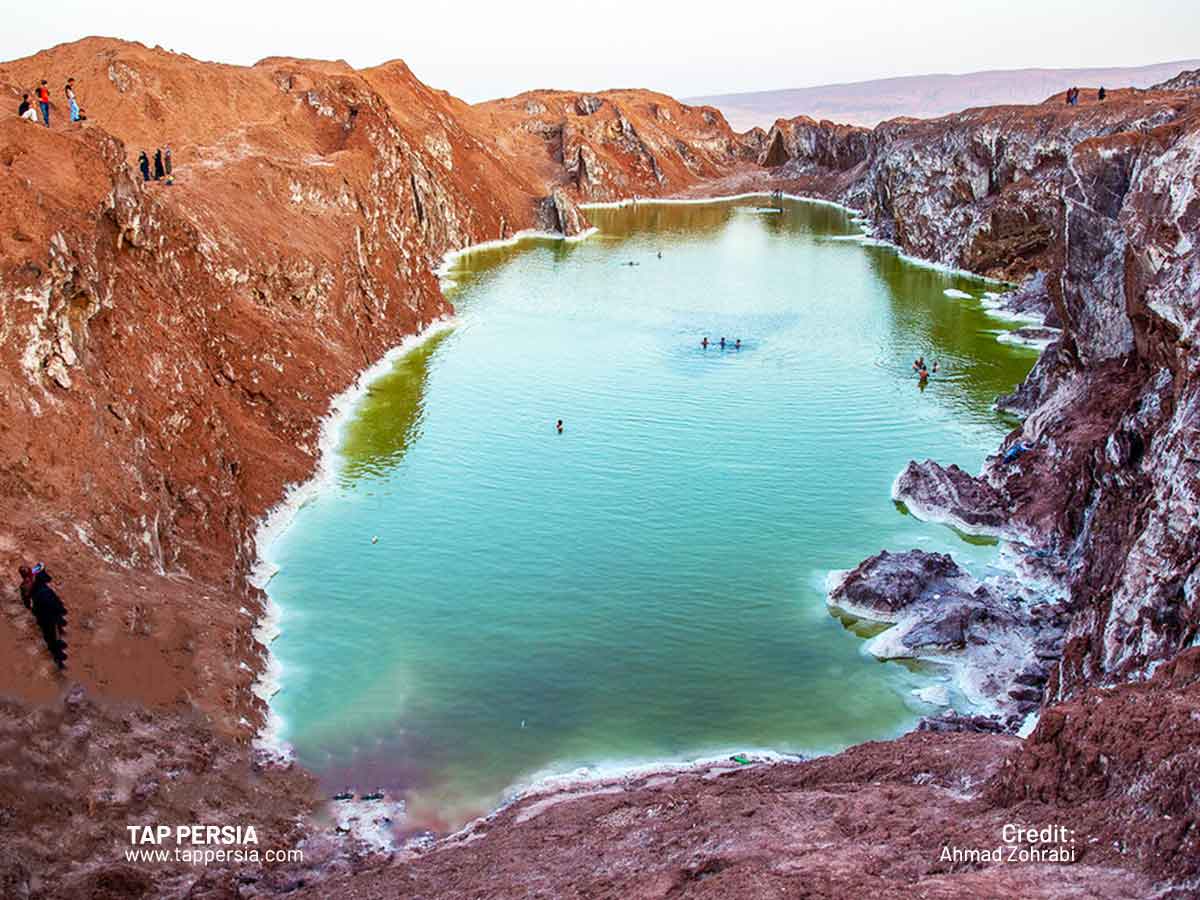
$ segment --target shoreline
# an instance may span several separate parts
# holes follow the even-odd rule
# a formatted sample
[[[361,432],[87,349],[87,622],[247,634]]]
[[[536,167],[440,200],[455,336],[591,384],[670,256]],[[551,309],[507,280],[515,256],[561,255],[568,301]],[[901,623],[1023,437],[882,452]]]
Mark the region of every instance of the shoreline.
[[[287,485],[282,498],[260,519],[253,538],[256,552],[256,559],[249,576],[251,586],[260,590],[265,598],[264,611],[253,627],[252,634],[261,648],[265,662],[263,670],[254,681],[252,690],[266,705],[267,713],[253,740],[254,749],[281,760],[294,760],[294,752],[282,738],[283,721],[269,701],[282,689],[283,668],[270,646],[281,632],[285,609],[269,594],[268,585],[280,568],[270,557],[271,549],[288,529],[301,509],[314,499],[336,476],[335,457],[347,424],[358,404],[372,383],[392,368],[397,360],[430,339],[453,328],[457,320],[451,316],[436,319],[389,350],[373,364],[360,372],[353,382],[330,400],[329,408],[320,422],[315,469],[307,480]]]
[[[282,736],[284,723],[269,701],[283,688],[284,669],[270,647],[281,632],[285,610],[270,594],[267,587],[279,568],[270,557],[270,550],[292,524],[297,514],[337,475],[334,462],[346,424],[373,381],[387,373],[397,361],[429,339],[455,327],[456,315],[434,320],[392,348],[359,375],[349,386],[332,398],[321,423],[315,469],[308,479],[288,485],[282,498],[261,518],[255,534],[256,559],[249,582],[264,593],[264,610],[252,632],[262,649],[265,665],[252,688],[266,706],[267,714],[253,741],[254,748],[274,759],[291,762],[296,756]],[[582,788],[607,786],[640,778],[685,774],[718,767],[723,771],[753,767],[732,762],[728,755],[703,755],[691,760],[598,763],[563,773],[533,774],[528,780],[511,784],[496,807],[438,841],[466,833],[519,802],[536,797],[551,797]],[[433,273],[444,293],[459,284],[450,272],[459,260],[475,253],[539,242],[581,242],[601,232],[594,225],[574,236],[525,228],[506,238],[489,240],[447,251]],[[783,199],[832,207],[845,211],[862,233],[842,236],[844,240],[885,247],[910,264],[990,284],[1012,287],[1010,283],[933,261],[910,256],[893,243],[872,236],[870,222],[857,209],[823,198],[780,192]],[[619,209],[643,204],[664,205],[701,205],[775,196],[772,191],[751,191],[736,194],[696,198],[655,197],[579,203],[579,209]],[[828,754],[806,756],[764,748],[751,751],[735,751],[753,760],[753,766],[799,763]],[[985,305],[985,314],[1004,317]]]
[[[828,206],[840,209],[848,213],[852,222],[862,229],[862,235],[840,235],[841,240],[860,242],[893,250],[901,259],[910,264],[1009,288],[1016,288],[1015,284],[947,264],[910,255],[893,242],[875,236],[870,222],[862,211],[839,202],[821,197],[779,191],[779,195],[785,199]],[[739,200],[775,196],[776,192],[768,191],[748,191],[735,194],[706,197],[659,197],[587,202],[578,204],[580,209],[614,209],[642,205],[666,205],[677,204],[688,205],[733,202]],[[586,234],[597,229],[590,229]]]
[[[749,750],[720,755],[704,755],[689,761],[661,761],[581,767],[570,772],[533,777],[525,784],[519,784],[508,789],[494,808],[472,819],[453,831],[436,838],[435,843],[450,842],[469,837],[474,830],[493,821],[503,813],[515,806],[533,800],[532,808],[519,821],[534,817],[557,803],[592,794],[618,792],[640,780],[669,779],[692,774],[699,774],[711,778],[725,773],[779,765],[802,765],[827,754],[806,755],[769,750]],[[739,755],[749,761],[743,764],[733,760],[732,755]]]

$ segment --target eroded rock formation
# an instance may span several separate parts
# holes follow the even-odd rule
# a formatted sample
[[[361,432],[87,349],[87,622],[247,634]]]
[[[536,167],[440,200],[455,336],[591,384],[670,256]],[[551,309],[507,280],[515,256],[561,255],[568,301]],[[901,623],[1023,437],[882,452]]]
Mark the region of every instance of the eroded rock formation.
[[[1012,726],[1039,708],[1043,689],[1052,667],[1059,659],[1067,615],[1063,607],[1044,603],[1014,579],[994,579],[984,584],[963,570],[947,555],[914,550],[898,554],[883,551],[841,576],[829,592],[829,605],[859,618],[888,623],[893,626],[869,641],[866,650],[879,659],[924,659],[951,668],[958,689],[971,704],[1008,718]]]

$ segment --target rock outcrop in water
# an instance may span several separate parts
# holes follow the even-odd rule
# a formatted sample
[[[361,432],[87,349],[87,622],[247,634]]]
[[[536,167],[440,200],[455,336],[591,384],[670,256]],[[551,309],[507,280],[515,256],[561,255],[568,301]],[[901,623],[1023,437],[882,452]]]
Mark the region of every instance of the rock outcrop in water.
[[[1164,126],[1085,140],[1073,149],[1062,199],[1064,240],[1059,305],[1064,332],[1023,386],[1025,422],[1004,446],[1030,448],[1006,460],[1003,454],[990,459],[979,479],[929,463],[911,466],[897,481],[897,496],[933,517],[1015,536],[1063,562],[1075,615],[1057,691],[1064,697],[1084,686],[1142,676],[1193,642],[1200,617],[1195,566],[1200,549],[1200,461],[1193,451],[1200,412],[1195,349],[1200,279],[1194,248],[1200,237],[1200,118],[1194,113]]]
[[[271,57],[250,68],[210,64],[121,42],[91,39],[0,66],[0,90],[13,96],[42,78],[76,77],[89,124],[45,129],[11,118],[0,123],[0,394],[6,440],[0,453],[0,566],[47,558],[71,610],[72,683],[136,705],[127,713],[62,699],[22,607],[10,602],[0,641],[0,691],[49,708],[4,707],[0,877],[6,895],[217,896],[309,891],[313,896],[512,895],[538,884],[549,894],[760,896],[773,885],[800,886],[810,895],[1143,896],[1188,896],[1200,857],[1200,809],[1186,789],[1200,771],[1196,747],[1200,455],[1196,335],[1200,314],[1200,122],[1194,90],[1113,91],[1105,103],[978,109],[932,121],[895,120],[870,131],[801,119],[738,137],[717,113],[646,92],[539,92],[473,107],[423,85],[399,62],[359,71],[344,64]],[[807,763],[653,778],[515,803],[465,834],[376,870],[353,842],[319,851],[330,830],[318,822],[303,827],[315,864],[283,875],[257,866],[142,870],[113,864],[113,835],[62,826],[83,814],[109,824],[199,813],[210,790],[224,809],[260,809],[273,822],[291,822],[313,805],[306,779],[251,765],[245,744],[263,721],[264,702],[251,690],[265,663],[252,631],[264,608],[249,579],[258,520],[316,464],[318,425],[330,398],[387,349],[450,310],[431,271],[447,250],[541,226],[575,234],[587,227],[579,202],[748,187],[796,189],[852,204],[906,252],[1029,284],[1021,309],[1047,310],[1063,333],[1004,407],[1025,419],[978,478],[937,462],[909,466],[896,488],[915,511],[1016,537],[1027,549],[1017,564],[1031,587],[1063,596],[1041,616],[1035,641],[1066,625],[1061,667],[1049,647],[1025,686],[1046,693],[1040,723],[1026,742],[966,720],[933,719],[924,732]],[[896,632],[939,650],[989,637],[981,616],[1005,614],[1008,631],[1027,629],[1021,614],[944,563],[916,558],[916,571],[871,592],[867,578],[845,597],[895,615],[935,610],[928,585],[953,583],[962,613]],[[1060,824],[1068,816],[1083,839],[1074,866],[944,864],[943,846],[994,846],[1003,823]],[[143,184],[130,164],[140,148],[173,147],[177,182]],[[36,789],[39,777],[72,786],[67,792]],[[182,721],[178,709],[196,710],[211,722]],[[42,856],[15,856],[32,838]]]
[[[914,550],[899,554],[883,551],[842,576],[829,592],[828,604],[853,616],[893,625],[867,643],[868,652],[880,659],[924,659],[952,668],[958,690],[975,706],[983,706],[1019,725],[1022,717],[1038,709],[1051,667],[1060,658],[1066,610],[1031,598],[1015,580],[1005,579],[982,583],[960,568],[949,555]]]
[[[1020,390],[1000,404],[1026,419],[977,478],[934,462],[913,463],[898,477],[893,494],[921,515],[971,530],[1014,537],[1039,550],[1039,569],[1063,572],[1074,615],[1060,680],[1053,686],[1063,698],[1082,686],[1144,676],[1195,640],[1200,613],[1196,580],[1200,470],[1193,451],[1198,405],[1195,344],[1200,280],[1195,249],[1200,238],[1200,103],[1195,92],[1169,87],[1151,91],[1112,91],[1108,100],[1069,108],[1056,96],[1040,106],[976,109],[938,120],[886,122],[869,133],[867,153],[832,160],[821,147],[844,138],[845,128],[828,126],[825,139],[808,137],[773,174],[797,186],[858,206],[884,235],[918,256],[1010,279],[1037,271],[1062,331]],[[801,119],[798,133],[807,134],[815,126]],[[787,136],[787,122],[772,131]]]

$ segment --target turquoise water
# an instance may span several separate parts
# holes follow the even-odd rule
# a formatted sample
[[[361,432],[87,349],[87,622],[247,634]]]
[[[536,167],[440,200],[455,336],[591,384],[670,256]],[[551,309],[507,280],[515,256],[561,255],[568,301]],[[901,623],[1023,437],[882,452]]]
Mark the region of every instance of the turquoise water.
[[[910,692],[940,674],[877,662],[862,653],[864,629],[832,617],[824,605],[824,577],[883,548],[949,550],[977,571],[990,563],[996,548],[913,519],[889,500],[890,483],[909,459],[930,456],[975,470],[1007,430],[990,405],[1024,376],[1036,354],[994,340],[1003,324],[985,315],[977,301],[945,297],[948,287],[980,296],[985,283],[903,262],[893,251],[842,239],[856,231],[843,210],[789,201],[781,215],[756,212],[753,201],[591,210],[600,234],[579,243],[537,242],[462,256],[454,270],[457,325],[413,351],[373,385],[346,428],[335,480],[301,511],[270,554],[280,569],[269,589],[284,611],[274,650],[283,667],[283,689],[272,702],[299,757],[332,787],[385,788],[408,801],[413,826],[449,828],[496,805],[507,789],[549,772],[760,749],[813,753],[905,732],[926,711]],[[909,367],[921,353],[943,370],[921,391]],[[700,348],[702,335],[743,339],[741,351]]]

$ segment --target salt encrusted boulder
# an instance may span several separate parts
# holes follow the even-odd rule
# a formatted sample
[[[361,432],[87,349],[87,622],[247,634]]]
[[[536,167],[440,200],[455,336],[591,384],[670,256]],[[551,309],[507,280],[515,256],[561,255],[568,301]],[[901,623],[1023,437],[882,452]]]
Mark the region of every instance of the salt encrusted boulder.
[[[892,498],[905,504],[911,513],[924,520],[950,524],[964,531],[975,534],[999,535],[1004,533],[1009,523],[1009,512],[1003,497],[986,481],[971,475],[955,465],[945,467],[934,461],[928,459],[921,463],[911,461],[895,480],[892,490]]]
[[[885,550],[861,563],[858,567],[843,576],[830,593],[828,599],[829,604],[857,616],[878,621],[895,621],[900,612],[915,603],[960,591],[969,578],[949,555],[913,550],[901,553],[891,553]]]
[[[1050,666],[1060,653],[1066,620],[1065,610],[1045,603],[1034,603],[1021,596],[1017,585],[1009,582],[981,582],[960,568],[949,555],[913,550],[903,553],[883,552],[870,558],[838,580],[829,593],[827,604],[855,616],[894,625],[868,642],[866,650],[880,659],[928,659],[951,666],[957,691],[970,702],[1005,718],[1011,727],[1018,727],[1021,718],[1039,707]]]

